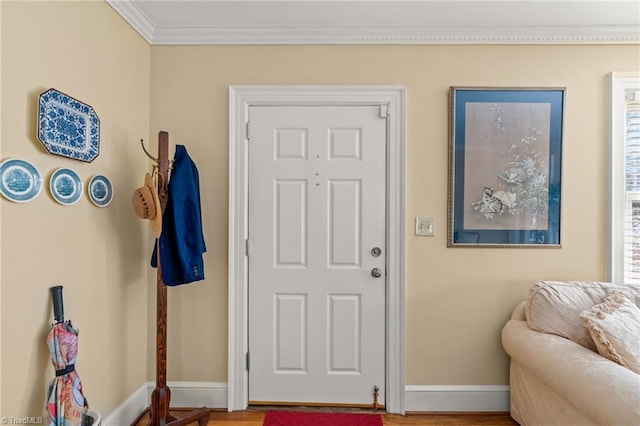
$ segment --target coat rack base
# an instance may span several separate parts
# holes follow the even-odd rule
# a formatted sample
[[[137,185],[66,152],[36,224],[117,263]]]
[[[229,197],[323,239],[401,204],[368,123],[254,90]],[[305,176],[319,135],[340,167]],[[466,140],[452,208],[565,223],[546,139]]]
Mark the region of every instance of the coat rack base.
[[[209,422],[210,418],[210,414],[209,410],[205,408],[197,409],[187,412],[184,416],[176,417],[169,414],[166,419],[165,426],[183,426],[197,423],[200,426],[206,426]],[[141,414],[130,426],[155,426],[159,425],[159,422],[153,423],[151,419],[151,407],[147,407]],[[185,410],[181,408],[180,410]]]

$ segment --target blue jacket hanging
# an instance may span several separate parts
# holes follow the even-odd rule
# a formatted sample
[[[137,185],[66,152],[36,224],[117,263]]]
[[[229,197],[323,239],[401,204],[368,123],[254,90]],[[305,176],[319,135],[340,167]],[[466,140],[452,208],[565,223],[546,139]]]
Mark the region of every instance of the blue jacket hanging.
[[[171,175],[168,186],[168,197],[162,223],[162,233],[159,239],[161,261],[162,265],[162,277],[165,284],[171,286],[185,284],[204,279],[203,254],[206,250],[202,227],[199,182],[199,174],[196,166],[189,156],[185,147],[177,144]],[[157,248],[155,244],[150,265],[157,267]]]

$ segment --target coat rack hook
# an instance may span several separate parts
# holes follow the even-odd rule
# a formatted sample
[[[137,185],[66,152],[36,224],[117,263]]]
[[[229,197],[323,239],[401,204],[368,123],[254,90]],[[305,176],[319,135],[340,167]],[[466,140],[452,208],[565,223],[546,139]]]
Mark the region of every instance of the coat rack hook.
[[[152,156],[145,147],[143,139],[140,139],[141,146],[145,154],[158,165],[159,161],[158,158]]]

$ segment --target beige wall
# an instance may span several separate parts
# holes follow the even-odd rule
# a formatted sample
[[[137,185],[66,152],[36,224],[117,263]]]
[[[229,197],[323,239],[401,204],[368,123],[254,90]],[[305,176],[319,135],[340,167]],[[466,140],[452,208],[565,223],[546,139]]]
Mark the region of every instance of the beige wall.
[[[501,348],[500,331],[516,302],[524,298],[529,287],[539,279],[605,279],[605,214],[606,192],[605,77],[610,71],[637,70],[640,66],[639,46],[538,45],[472,46],[451,45],[359,46],[153,46],[151,50],[151,129],[169,131],[173,142],[185,144],[200,171],[205,236],[208,247],[205,259],[207,281],[170,290],[169,349],[169,380],[226,381],[227,323],[228,86],[242,84],[402,84],[407,86],[406,241],[406,338],[407,384],[472,385],[508,384],[508,360]],[[530,249],[446,249],[448,109],[448,87],[464,85],[499,86],[563,86],[567,88],[563,185],[563,248],[558,250]],[[434,216],[436,225],[435,238],[415,237],[411,229],[415,216]]]
[[[45,187],[39,197],[27,204],[16,204],[2,198],[0,202],[1,262],[1,361],[2,417],[38,416],[43,415],[47,383],[54,375],[45,341],[53,317],[49,287],[58,284],[64,285],[65,315],[81,329],[77,367],[91,406],[107,415],[147,380],[147,257],[149,237],[148,225],[133,215],[130,202],[132,190],[141,184],[148,165],[139,147],[139,138],[149,139],[149,106],[150,46],[104,2],[2,2],[0,3],[2,42],[2,127],[1,158],[19,157],[32,162],[43,174]],[[100,119],[101,131],[100,155],[90,164],[46,153],[35,137],[38,94],[52,86],[93,106]],[[115,191],[114,201],[106,208],[96,208],[84,195],[76,205],[62,206],[55,202],[48,192],[48,178],[57,167],[72,167],[85,182],[98,172],[111,178]]]

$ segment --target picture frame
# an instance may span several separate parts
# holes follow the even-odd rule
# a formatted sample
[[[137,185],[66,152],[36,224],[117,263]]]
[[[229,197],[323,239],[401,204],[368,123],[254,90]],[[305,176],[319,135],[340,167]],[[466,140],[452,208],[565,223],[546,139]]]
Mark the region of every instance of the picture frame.
[[[448,247],[539,248],[561,248],[562,147],[566,88],[526,87],[467,87],[451,86],[449,92],[449,106]]]

